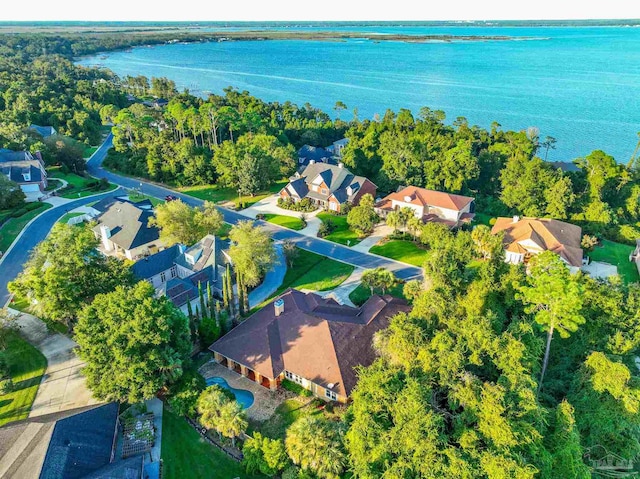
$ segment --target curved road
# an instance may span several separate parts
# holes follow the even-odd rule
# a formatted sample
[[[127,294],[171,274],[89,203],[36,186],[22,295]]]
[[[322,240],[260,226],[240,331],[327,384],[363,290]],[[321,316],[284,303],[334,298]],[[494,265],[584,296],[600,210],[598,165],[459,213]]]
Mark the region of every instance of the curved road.
[[[267,222],[257,221],[271,232],[275,240],[290,239],[300,248],[366,269],[381,267],[393,272],[398,278],[405,280],[421,277],[422,272],[420,268],[372,254],[357,252],[347,247],[322,239],[306,236],[294,231]],[[66,211],[98,200],[108,196],[123,194],[120,189],[102,195],[79,199],[48,210],[38,217],[24,230],[22,235],[0,262],[0,305],[5,304],[8,299],[7,283],[14,279],[21,270],[32,248],[45,238],[55,223]],[[109,136],[87,163],[87,170],[93,177],[106,178],[111,182],[125,188],[142,188],[144,194],[162,198],[172,194],[191,206],[201,206],[204,201],[146,181],[117,175],[102,168],[102,163],[112,145],[112,135]],[[219,208],[226,222],[234,224],[239,221],[252,219],[237,212],[224,208]]]

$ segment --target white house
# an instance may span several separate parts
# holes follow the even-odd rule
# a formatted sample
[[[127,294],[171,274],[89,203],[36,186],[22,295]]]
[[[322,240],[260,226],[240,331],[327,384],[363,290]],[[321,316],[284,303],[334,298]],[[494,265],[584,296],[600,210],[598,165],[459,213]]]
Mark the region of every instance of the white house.
[[[474,198],[411,186],[407,186],[384,198],[375,205],[376,212],[384,218],[390,212],[406,207],[414,210],[414,215],[425,223],[430,221],[443,223],[451,227],[470,222],[474,218],[475,204]]]

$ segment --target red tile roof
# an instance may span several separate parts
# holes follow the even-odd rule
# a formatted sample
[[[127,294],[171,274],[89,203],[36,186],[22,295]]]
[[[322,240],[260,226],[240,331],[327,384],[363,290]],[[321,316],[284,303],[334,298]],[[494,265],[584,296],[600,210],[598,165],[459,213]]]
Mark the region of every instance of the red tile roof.
[[[432,206],[459,211],[475,199],[474,198],[465,196],[421,188],[413,186],[408,186],[401,190],[391,194],[386,197],[379,203],[378,207],[385,207],[380,205],[384,202],[395,200],[401,202],[407,202],[406,197],[410,198],[409,203],[421,206]]]

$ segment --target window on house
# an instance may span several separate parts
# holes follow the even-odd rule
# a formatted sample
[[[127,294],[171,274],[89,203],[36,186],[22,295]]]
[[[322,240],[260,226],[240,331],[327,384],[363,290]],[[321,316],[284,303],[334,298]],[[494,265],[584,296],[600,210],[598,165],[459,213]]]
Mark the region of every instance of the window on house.
[[[170,271],[170,276],[171,278],[175,278],[177,275],[177,267],[175,266],[173,266]]]
[[[326,195],[328,194],[328,190],[323,188],[321,191],[321,194]]]
[[[160,280],[162,283],[166,282],[166,274],[165,272],[161,272],[160,275]]]
[[[325,396],[329,399],[335,401],[337,400],[337,394],[334,392],[328,389],[325,389]]]
[[[318,189],[318,186],[317,185],[313,185],[311,186],[312,190],[312,191],[316,191],[317,193]]]
[[[303,385],[303,379],[302,377],[288,371],[285,371],[285,376],[287,379],[297,383],[298,384]]]

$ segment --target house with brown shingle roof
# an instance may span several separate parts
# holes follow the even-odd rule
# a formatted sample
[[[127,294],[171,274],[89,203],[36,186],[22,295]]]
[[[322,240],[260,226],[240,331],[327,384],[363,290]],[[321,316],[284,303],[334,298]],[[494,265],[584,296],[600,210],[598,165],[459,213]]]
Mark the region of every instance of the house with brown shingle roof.
[[[376,185],[366,178],[352,174],[342,163],[335,165],[324,163],[319,163],[311,160],[308,165],[302,172],[298,172],[280,192],[279,196],[283,199],[292,201],[296,203],[306,198],[319,207],[333,211],[340,212],[345,204],[358,205],[361,198],[366,194],[370,194],[375,198],[377,189]]]
[[[314,395],[325,400],[345,402],[357,382],[355,367],[371,365],[376,356],[372,343],[374,334],[389,325],[390,318],[400,312],[407,312],[411,309],[405,301],[387,295],[383,296],[374,295],[359,308],[342,305],[329,298],[323,298],[316,294],[289,289],[278,298],[248,318],[209,347],[217,362],[272,390],[277,389],[284,378],[292,381],[311,391]]]
[[[569,266],[572,271],[576,271],[582,266],[583,252],[581,245],[581,227],[555,219],[539,218],[522,218],[515,216],[511,218],[499,217],[492,229],[493,234],[504,232],[505,261],[512,264],[527,263],[531,256],[538,254],[544,251],[551,251],[559,255]]]
[[[423,223],[430,222],[437,222],[445,224],[450,227],[456,227],[463,223],[469,223],[475,217],[475,198],[412,186],[407,186],[387,196],[375,205],[375,211],[384,218],[388,213],[408,206],[413,210],[416,217],[421,219]]]

